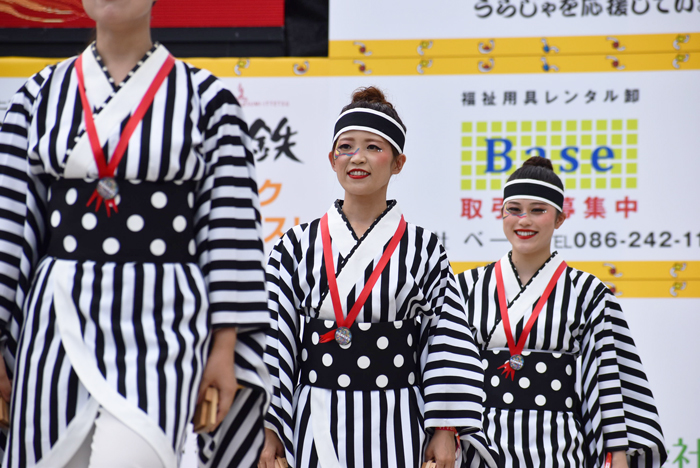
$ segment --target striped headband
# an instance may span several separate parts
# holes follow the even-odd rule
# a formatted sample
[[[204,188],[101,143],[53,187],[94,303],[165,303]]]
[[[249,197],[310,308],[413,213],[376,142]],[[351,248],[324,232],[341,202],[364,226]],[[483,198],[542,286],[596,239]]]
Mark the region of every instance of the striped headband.
[[[346,111],[341,114],[336,121],[334,131],[333,146],[342,133],[353,130],[357,130],[366,131],[380,136],[387,140],[401,155],[405,142],[405,132],[401,125],[393,118],[383,113],[373,109],[363,108],[354,108]]]
[[[563,213],[564,194],[563,190],[552,184],[543,181],[532,179],[517,179],[506,183],[504,187],[504,204],[513,199],[529,199],[544,202],[553,206]]]

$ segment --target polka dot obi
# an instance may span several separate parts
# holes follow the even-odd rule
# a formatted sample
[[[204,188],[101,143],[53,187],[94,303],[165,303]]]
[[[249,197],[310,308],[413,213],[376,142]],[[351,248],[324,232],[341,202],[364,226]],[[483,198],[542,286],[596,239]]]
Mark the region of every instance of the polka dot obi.
[[[317,319],[306,317],[302,341],[300,361],[301,384],[304,385],[337,390],[366,391],[406,388],[419,384],[419,370],[417,362],[417,350],[419,334],[419,326],[412,320],[376,323],[354,323],[350,328],[352,339],[348,345],[341,345],[334,340],[324,343],[320,343],[320,336],[336,328],[335,321]]]
[[[515,373],[513,380],[502,373],[503,369],[497,369],[509,360],[510,354],[507,349],[490,349],[482,351],[485,378],[484,385],[486,396],[484,406],[493,408],[576,412],[578,408],[576,390],[576,361],[574,356],[570,354],[525,350],[522,354],[524,361],[523,367]]]
[[[172,182],[161,183],[118,180],[119,192],[115,199],[118,211],[107,215],[104,203],[95,212],[95,201],[86,206],[96,187],[96,182],[73,179],[59,179],[50,184],[48,200],[49,241],[47,255],[60,259],[105,262],[182,263],[195,262],[196,246],[194,239],[194,182],[178,184]]]

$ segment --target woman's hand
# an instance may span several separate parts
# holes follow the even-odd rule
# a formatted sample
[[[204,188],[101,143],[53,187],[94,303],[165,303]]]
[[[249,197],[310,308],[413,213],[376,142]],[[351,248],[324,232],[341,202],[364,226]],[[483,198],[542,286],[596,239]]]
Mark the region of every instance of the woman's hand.
[[[627,461],[626,455],[626,451],[617,451],[612,453],[612,468],[629,468]]]
[[[234,352],[238,331],[234,328],[221,328],[214,332],[212,348],[203,374],[198,393],[197,404],[201,402],[208,387],[218,388],[219,396],[215,428],[218,427],[229,411],[238,387],[234,365]]]
[[[11,382],[7,374],[4,358],[0,354],[0,395],[5,401],[9,403],[11,398]]]
[[[426,461],[434,460],[437,468],[454,468],[456,457],[456,441],[455,435],[452,431],[446,430],[436,429],[434,434],[429,443],[425,455]]]
[[[259,459],[258,468],[275,468],[275,461],[277,457],[284,457],[285,453],[283,445],[276,433],[272,430],[265,428],[265,439],[264,446]]]

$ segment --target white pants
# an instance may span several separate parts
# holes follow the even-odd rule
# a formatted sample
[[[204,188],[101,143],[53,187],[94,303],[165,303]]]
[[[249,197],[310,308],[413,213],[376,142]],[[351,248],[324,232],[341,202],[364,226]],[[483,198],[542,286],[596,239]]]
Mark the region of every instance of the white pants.
[[[103,408],[100,408],[92,429],[65,468],[165,468],[162,462],[155,451],[148,442]]]

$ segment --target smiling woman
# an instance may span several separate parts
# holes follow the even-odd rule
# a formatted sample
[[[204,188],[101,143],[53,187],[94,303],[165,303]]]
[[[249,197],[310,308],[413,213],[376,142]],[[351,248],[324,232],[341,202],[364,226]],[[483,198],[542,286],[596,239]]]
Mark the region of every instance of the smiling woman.
[[[562,211],[564,196],[563,186],[547,158],[533,157],[511,175],[504,188],[503,229],[513,249],[498,262],[459,274],[458,281],[466,302],[467,315],[486,366],[485,430],[489,438],[498,446],[506,466],[574,466],[588,468],[601,467],[609,455],[613,468],[661,467],[667,455],[653,398],[626,322],[616,298],[598,278],[568,266],[557,252],[551,253],[553,231],[561,227],[567,217]]]
[[[266,439],[259,467],[274,468],[276,456],[285,457],[295,468],[380,466],[417,468],[432,458],[439,468],[497,466],[497,459],[482,434],[482,370],[445,252],[436,235],[404,220],[397,202],[385,199],[391,176],[401,171],[407,159],[403,152],[406,131],[395,109],[376,87],[358,90],[338,117],[328,160],[346,194],[343,200],[337,200],[322,218],[294,228],[282,237],[271,253],[268,263],[269,305],[273,320],[273,331],[268,337],[265,359],[272,374],[275,396],[266,420]],[[456,454],[455,433],[462,448]]]

